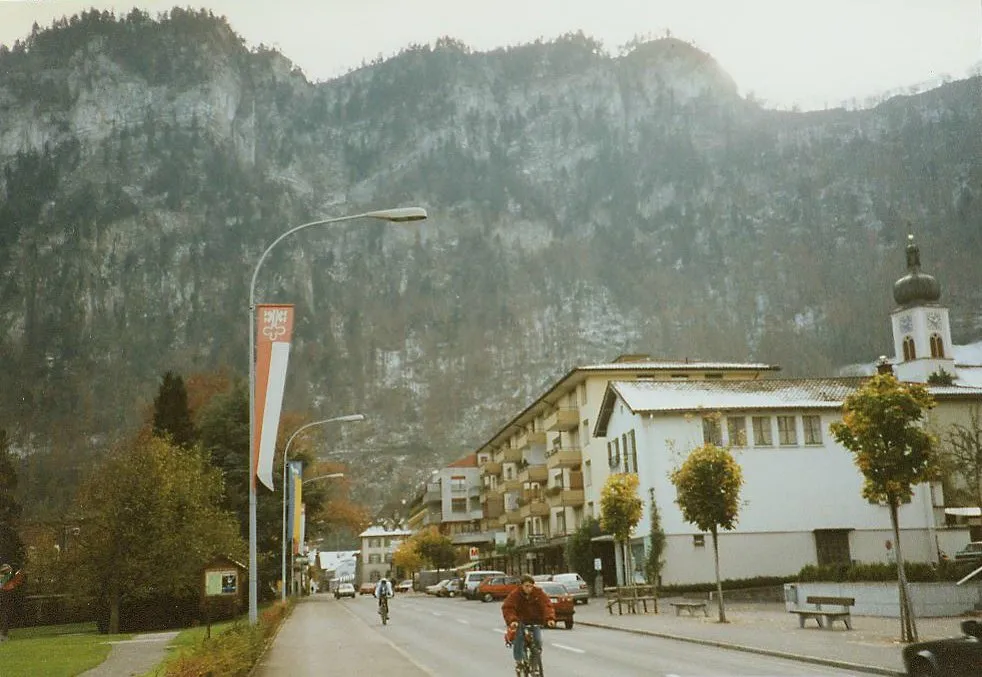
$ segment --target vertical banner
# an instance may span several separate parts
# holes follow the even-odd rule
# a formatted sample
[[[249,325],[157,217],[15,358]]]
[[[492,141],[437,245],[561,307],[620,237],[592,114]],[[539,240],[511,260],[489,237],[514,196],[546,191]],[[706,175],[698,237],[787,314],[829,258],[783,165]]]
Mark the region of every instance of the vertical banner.
[[[295,506],[297,503],[297,495],[296,490],[298,481],[302,479],[302,461],[290,461],[288,464],[288,477],[286,486],[283,489],[287,498],[286,526],[287,532],[285,543],[292,543],[296,532],[294,527],[295,523]]]
[[[300,550],[299,546],[302,538],[301,528],[303,507],[302,498],[302,476],[299,472],[294,476],[293,493],[293,500],[291,516],[292,527],[291,531],[292,543],[292,553],[299,554]]]
[[[255,403],[254,420],[258,427],[254,436],[256,447],[252,450],[257,477],[269,490],[274,488],[272,475],[276,441],[286,377],[293,322],[293,306],[260,304],[257,308],[257,327]]]

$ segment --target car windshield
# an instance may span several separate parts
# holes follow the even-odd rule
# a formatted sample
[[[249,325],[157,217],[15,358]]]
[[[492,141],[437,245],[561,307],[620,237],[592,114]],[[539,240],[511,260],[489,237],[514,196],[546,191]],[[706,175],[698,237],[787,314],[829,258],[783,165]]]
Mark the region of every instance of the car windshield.
[[[566,588],[562,583],[548,582],[541,582],[536,584],[547,594],[553,596],[564,595],[568,593]]]

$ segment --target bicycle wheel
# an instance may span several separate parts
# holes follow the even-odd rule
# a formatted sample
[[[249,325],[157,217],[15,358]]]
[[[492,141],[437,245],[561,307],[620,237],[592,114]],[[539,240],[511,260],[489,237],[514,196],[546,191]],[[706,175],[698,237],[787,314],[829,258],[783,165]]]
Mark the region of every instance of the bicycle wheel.
[[[544,676],[541,658],[541,650],[534,650],[530,657],[529,666],[530,664],[529,674],[532,677],[544,677]]]

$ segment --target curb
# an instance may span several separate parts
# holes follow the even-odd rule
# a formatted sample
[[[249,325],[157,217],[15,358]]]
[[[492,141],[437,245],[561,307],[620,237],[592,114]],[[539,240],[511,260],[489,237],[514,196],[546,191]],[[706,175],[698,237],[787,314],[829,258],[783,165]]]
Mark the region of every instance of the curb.
[[[748,646],[716,640],[709,640],[670,634],[661,632],[620,627],[613,625],[591,621],[576,620],[578,625],[593,627],[697,644],[774,657],[784,659],[873,674],[884,675],[888,677],[906,677],[906,673],[887,668],[852,663],[841,661]]]

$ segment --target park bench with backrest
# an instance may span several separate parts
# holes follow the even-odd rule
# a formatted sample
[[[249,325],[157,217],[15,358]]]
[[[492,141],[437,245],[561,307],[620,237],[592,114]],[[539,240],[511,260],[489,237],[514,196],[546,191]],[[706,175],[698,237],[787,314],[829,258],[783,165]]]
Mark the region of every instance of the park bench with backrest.
[[[811,618],[815,619],[819,627],[831,630],[834,621],[841,620],[845,625],[847,629],[851,630],[851,616],[850,607],[855,605],[855,599],[848,597],[822,596],[807,596],[806,603],[816,605],[811,608],[796,608],[788,611],[797,615],[799,620],[799,626],[804,628],[806,619]]]

